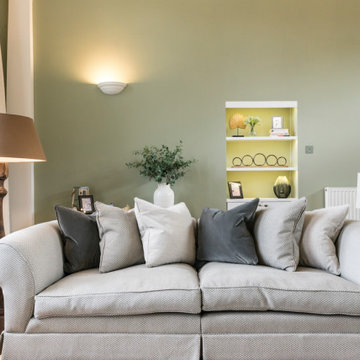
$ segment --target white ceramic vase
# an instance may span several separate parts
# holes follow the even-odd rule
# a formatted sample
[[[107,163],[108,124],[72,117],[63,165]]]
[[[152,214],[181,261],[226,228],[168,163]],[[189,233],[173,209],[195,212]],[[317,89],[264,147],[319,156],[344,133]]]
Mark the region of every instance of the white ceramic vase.
[[[166,208],[174,205],[174,192],[171,188],[169,184],[163,183],[159,183],[157,188],[154,193],[154,204],[160,207]]]

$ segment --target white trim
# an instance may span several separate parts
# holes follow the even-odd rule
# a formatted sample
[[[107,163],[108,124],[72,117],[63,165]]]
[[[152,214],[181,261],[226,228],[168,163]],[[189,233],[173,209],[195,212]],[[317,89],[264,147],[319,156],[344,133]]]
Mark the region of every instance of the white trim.
[[[226,171],[229,172],[238,172],[265,171],[297,171],[297,167],[252,167],[248,166],[250,167],[231,168],[227,168]]]
[[[298,139],[297,136],[291,136],[277,137],[273,136],[255,137],[257,136],[252,137],[248,136],[249,137],[226,137],[226,141],[293,141]]]
[[[296,200],[298,198],[293,198],[289,197],[287,198],[260,198],[259,197],[260,201],[273,202],[288,202]],[[256,199],[254,198],[245,198],[241,199],[227,199],[226,202],[229,203],[236,203],[250,201]]]
[[[297,108],[299,102],[295,101],[228,101],[226,102],[225,103],[225,108]]]

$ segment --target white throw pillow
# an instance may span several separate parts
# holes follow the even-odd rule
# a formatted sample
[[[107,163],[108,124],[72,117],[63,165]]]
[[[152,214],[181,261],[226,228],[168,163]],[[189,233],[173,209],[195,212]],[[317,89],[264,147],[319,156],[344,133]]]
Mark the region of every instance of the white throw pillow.
[[[305,218],[302,236],[300,242],[300,263],[303,265],[321,269],[336,275],[340,275],[340,266],[336,251],[335,242],[344,224],[349,209],[349,205],[332,207],[305,212]]]
[[[188,209],[184,203],[180,203],[168,208],[162,208],[141,199],[135,198],[135,212],[142,239],[146,264],[148,267],[152,267],[172,263],[183,263],[194,264],[196,251],[195,246],[195,233],[194,222]]]
[[[97,211],[97,221],[100,239],[100,255],[99,271],[103,273],[123,268],[142,263],[144,263],[144,259],[143,250],[134,210],[127,211],[120,208],[104,204],[100,202],[96,202],[95,207]]]
[[[289,271],[296,271],[299,261],[299,243],[304,220],[304,214],[306,206],[306,198],[292,201],[287,204],[280,205],[261,210],[257,212],[254,228],[254,232],[257,250],[258,251],[259,263],[273,267]]]

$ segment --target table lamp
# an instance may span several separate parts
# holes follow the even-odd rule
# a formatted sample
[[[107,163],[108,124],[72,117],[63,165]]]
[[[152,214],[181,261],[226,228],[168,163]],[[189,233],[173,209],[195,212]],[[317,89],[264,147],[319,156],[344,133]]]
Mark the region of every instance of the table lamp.
[[[237,134],[232,136],[235,137],[244,137],[244,135],[240,135],[239,133],[239,129],[246,129],[245,118],[242,114],[238,113],[236,113],[232,115],[229,121],[229,128],[232,129],[237,129]]]
[[[3,217],[3,199],[6,195],[7,191],[4,187],[4,182],[8,176],[8,163],[35,162],[47,161],[38,136],[36,132],[33,120],[31,118],[23,116],[0,113],[0,239],[5,235]]]

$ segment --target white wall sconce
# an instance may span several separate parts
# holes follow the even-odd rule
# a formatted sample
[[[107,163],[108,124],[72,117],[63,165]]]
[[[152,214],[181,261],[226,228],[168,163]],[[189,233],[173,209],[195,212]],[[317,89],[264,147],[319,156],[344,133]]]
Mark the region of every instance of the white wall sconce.
[[[109,95],[113,95],[118,94],[124,90],[127,85],[126,83],[118,82],[112,82],[108,81],[110,82],[102,82],[97,85],[100,90],[105,94]]]

